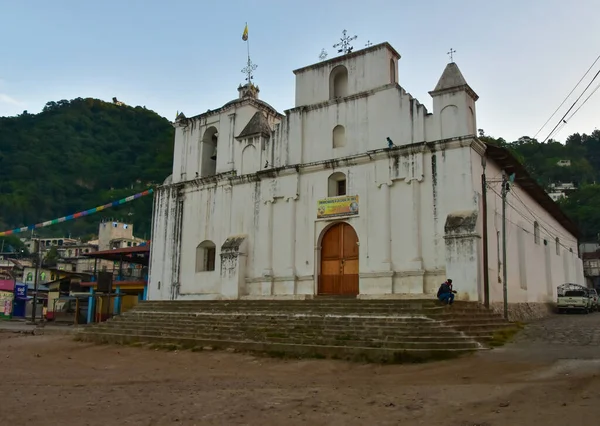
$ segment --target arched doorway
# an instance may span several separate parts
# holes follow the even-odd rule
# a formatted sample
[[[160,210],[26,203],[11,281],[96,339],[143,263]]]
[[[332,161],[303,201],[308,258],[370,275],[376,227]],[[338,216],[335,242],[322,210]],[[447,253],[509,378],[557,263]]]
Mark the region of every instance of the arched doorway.
[[[359,250],[358,237],[354,229],[347,223],[342,222],[333,225],[325,231],[321,241],[320,273],[318,283],[318,294],[323,295],[358,295],[359,291]]]

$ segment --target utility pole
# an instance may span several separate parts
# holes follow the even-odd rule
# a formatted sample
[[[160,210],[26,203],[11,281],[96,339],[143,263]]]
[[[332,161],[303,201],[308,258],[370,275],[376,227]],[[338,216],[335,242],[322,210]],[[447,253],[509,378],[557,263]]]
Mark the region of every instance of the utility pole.
[[[481,179],[482,183],[482,221],[483,229],[482,233],[483,239],[483,269],[484,291],[484,304],[486,308],[489,308],[489,265],[488,242],[488,233],[487,210],[487,184],[485,171],[486,169],[486,159],[484,155],[482,158],[482,164],[483,170]]]
[[[37,256],[35,272],[34,283],[34,289],[33,298],[32,311],[31,322],[35,324],[36,318],[37,301],[38,283],[39,270],[41,262],[41,242],[38,237],[37,244]]]
[[[504,318],[508,321],[508,310],[507,287],[507,256],[506,233],[506,197],[509,190],[509,185],[506,173],[503,173],[502,184],[502,189],[501,193],[502,197],[502,242],[503,246],[502,249],[503,253],[502,257],[503,261],[503,292],[504,314]]]

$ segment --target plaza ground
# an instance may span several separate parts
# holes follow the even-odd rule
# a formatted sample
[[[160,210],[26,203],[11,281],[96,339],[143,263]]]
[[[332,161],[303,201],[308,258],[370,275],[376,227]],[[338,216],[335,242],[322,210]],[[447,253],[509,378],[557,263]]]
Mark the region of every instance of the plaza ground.
[[[70,336],[17,334],[14,330],[0,330],[0,367],[3,389],[0,399],[0,417],[2,424],[35,426],[166,425],[418,425],[471,426],[530,425],[561,426],[570,424],[595,425],[600,423],[600,314],[556,316],[531,324],[509,346],[455,360],[416,365],[372,365],[323,360],[287,360],[224,352],[170,352],[119,346],[100,346],[75,342]]]

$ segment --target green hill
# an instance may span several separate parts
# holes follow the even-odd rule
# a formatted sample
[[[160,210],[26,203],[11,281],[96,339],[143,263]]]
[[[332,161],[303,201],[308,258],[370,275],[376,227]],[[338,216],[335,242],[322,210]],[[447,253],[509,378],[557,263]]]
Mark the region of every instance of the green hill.
[[[99,100],[78,98],[70,101],[49,102],[40,114],[29,114],[25,111],[17,117],[0,117],[0,231],[52,219],[97,206],[139,192],[156,183],[161,183],[171,173],[174,131],[168,120],[143,107],[119,106]],[[96,233],[98,221],[102,218],[118,218],[133,222],[136,235],[149,237],[152,203],[152,196],[148,197],[81,219],[39,230],[40,235],[67,235],[80,236]]]

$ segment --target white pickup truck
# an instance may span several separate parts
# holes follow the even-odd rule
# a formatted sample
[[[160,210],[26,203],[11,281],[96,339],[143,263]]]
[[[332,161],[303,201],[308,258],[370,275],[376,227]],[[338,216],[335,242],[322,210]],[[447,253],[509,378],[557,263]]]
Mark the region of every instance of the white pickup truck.
[[[558,295],[557,302],[557,308],[559,313],[564,313],[568,311],[581,311],[587,314],[592,308],[592,304],[588,292],[588,290],[582,287],[581,289],[573,289],[567,290],[563,293]]]

